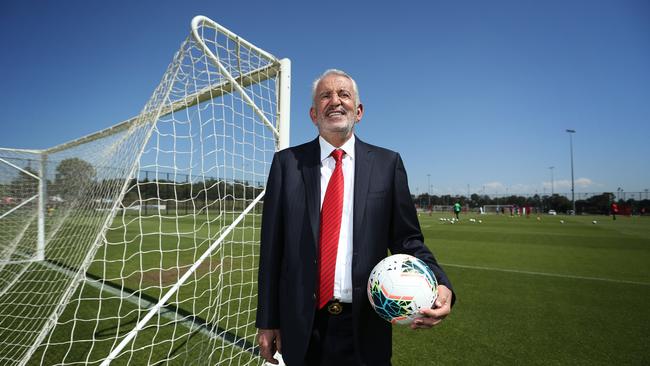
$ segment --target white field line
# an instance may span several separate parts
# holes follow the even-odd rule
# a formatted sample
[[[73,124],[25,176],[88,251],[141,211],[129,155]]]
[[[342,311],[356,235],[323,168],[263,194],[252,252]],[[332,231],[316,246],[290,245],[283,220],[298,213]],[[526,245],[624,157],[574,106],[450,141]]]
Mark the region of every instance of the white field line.
[[[166,309],[159,311],[160,316],[183,325],[192,332],[196,331],[213,339],[217,338],[225,344],[231,344],[245,351],[249,350],[243,347],[237,342],[233,342],[225,337],[220,333],[218,333],[211,329],[206,329],[207,326],[197,323],[170,309]],[[109,285],[104,284],[100,281],[84,276],[83,279],[85,283],[101,292],[107,292],[144,310],[150,309],[157,304],[131,293],[118,289]],[[66,268],[61,267],[46,261],[39,261],[38,263],[52,270],[59,272],[72,278],[77,274]]]
[[[107,292],[142,309],[149,309],[155,305],[155,303],[128,292],[120,290],[111,286],[105,285],[101,282],[85,276],[83,276],[85,283],[101,292]],[[184,319],[181,315],[169,310],[159,312],[162,316],[169,320],[179,322],[191,330],[196,330],[195,325],[191,320]],[[76,273],[66,268],[61,267],[46,261],[40,262],[40,264],[50,269],[64,274],[70,277],[74,277]],[[199,326],[200,332],[214,338],[215,335]]]
[[[635,285],[650,286],[650,283],[644,282],[621,280],[597,277],[593,277],[572,275],[551,273],[530,271],[515,270],[511,269],[506,269],[487,267],[466,265],[447,263],[439,263],[443,266],[478,270],[494,271],[501,272],[522,274],[543,276],[574,279],[609,282],[616,283],[633,284]]]

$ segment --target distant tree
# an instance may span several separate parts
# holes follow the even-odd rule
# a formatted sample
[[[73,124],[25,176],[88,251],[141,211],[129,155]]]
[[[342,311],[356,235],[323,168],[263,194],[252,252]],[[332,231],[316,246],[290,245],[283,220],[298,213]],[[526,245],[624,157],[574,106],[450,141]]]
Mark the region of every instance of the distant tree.
[[[475,193],[472,193],[470,197],[470,205],[473,207],[483,206],[484,202],[483,197],[482,197]]]
[[[557,194],[555,194],[547,198],[548,205],[547,205],[549,209],[557,210],[555,211],[559,212],[566,212],[571,209],[572,205],[571,201],[567,197]]]
[[[26,172],[20,171],[18,175],[15,179],[11,181],[7,190],[9,195],[15,198],[29,198],[38,193],[38,187],[39,183],[37,179],[27,173],[29,173],[30,173],[38,177],[38,173],[30,167],[23,168]]]
[[[90,163],[78,158],[70,158],[61,161],[56,169],[55,180],[55,192],[65,199],[69,199],[81,195],[85,191],[92,186],[96,175],[96,170]]]
[[[577,211],[582,212],[596,214],[608,214],[610,209],[610,204],[612,199],[613,193],[606,192],[599,195],[595,195],[585,200],[579,201],[576,202]],[[580,209],[577,208],[580,207]]]
[[[539,207],[541,204],[541,197],[537,194],[535,194],[531,197],[527,197],[526,200],[526,205],[533,207]]]

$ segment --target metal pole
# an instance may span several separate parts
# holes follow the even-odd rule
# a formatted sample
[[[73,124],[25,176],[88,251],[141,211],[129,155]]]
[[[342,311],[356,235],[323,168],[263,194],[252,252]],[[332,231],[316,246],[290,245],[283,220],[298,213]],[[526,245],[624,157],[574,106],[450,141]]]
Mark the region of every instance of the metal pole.
[[[430,174],[427,174],[428,180],[427,190],[428,200],[428,208],[431,209],[431,201],[430,184]]]
[[[166,181],[167,179],[165,194],[166,194],[165,201],[165,214],[168,215],[169,213],[169,204],[171,195],[170,190],[171,186],[170,177],[170,172],[166,173]],[[160,204],[160,197],[159,200],[158,204]]]
[[[186,177],[185,193],[183,198],[186,199],[192,194],[191,191],[190,178],[190,174],[187,174]],[[185,213],[187,216],[188,212],[188,201],[190,200],[186,200],[185,203]]]
[[[44,261],[45,241],[45,225],[47,206],[47,154],[43,153],[40,160],[40,177],[38,187],[38,208],[37,241],[36,261]]]
[[[569,133],[570,140],[570,144],[571,166],[571,178],[572,186],[571,184],[572,202],[572,207],[573,213],[571,214],[575,215],[576,213],[575,199],[574,180],[574,170],[573,155],[572,140],[572,136],[576,131],[571,129],[567,129],[566,132]]]
[[[554,166],[550,166],[549,168],[551,173],[551,196],[553,196],[554,192],[554,179],[553,172]]]
[[[278,123],[279,125],[278,150],[281,150],[290,146],[290,104],[291,82],[291,61],[287,58],[280,60],[280,83],[278,96],[279,100],[279,119]]]
[[[146,188],[144,191],[144,195],[145,197],[143,200],[141,196],[140,198],[141,202],[141,205],[144,205],[144,209],[145,215],[146,217],[148,215],[148,211],[147,207],[148,201],[146,200],[147,196],[147,192],[149,188],[149,185],[150,183],[148,179],[149,173],[148,171],[145,171],[145,179],[147,183]],[[140,178],[136,176],[136,180]]]

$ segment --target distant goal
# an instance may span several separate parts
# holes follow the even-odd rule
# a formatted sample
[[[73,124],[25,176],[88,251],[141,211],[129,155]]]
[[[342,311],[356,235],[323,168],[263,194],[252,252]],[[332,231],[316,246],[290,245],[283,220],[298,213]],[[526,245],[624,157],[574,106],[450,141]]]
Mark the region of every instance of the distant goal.
[[[256,286],[260,223],[266,178],[274,152],[289,145],[290,61],[280,60],[205,17],[199,15],[192,20],[190,34],[181,46],[140,115],[101,131],[46,150],[0,149],[0,340],[0,365],[154,365],[262,364],[255,340]]]

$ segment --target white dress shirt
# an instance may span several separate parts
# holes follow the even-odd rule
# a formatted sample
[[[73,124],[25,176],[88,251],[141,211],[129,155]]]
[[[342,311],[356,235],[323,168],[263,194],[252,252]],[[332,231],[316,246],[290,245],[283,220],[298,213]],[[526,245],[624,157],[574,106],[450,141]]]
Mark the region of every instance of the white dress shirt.
[[[343,302],[352,303],[352,276],[351,269],[352,265],[353,235],[353,208],[354,188],[355,152],[354,148],[355,144],[354,134],[341,148],[345,153],[342,160],[342,166],[344,181],[344,185],[343,206],[334,280],[334,286],[333,297]],[[330,155],[336,148],[330,144],[323,138],[319,136],[321,169],[320,170],[321,176],[321,195],[320,206],[322,211],[322,207],[327,186],[335,167],[335,160]]]

